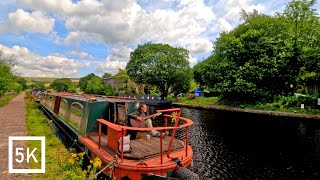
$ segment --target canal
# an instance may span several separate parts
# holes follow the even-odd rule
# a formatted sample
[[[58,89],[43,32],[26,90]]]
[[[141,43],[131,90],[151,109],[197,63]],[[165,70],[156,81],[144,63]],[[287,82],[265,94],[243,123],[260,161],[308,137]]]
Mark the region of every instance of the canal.
[[[244,113],[228,112],[183,108],[182,116],[193,120],[194,124],[189,132],[190,139],[190,143],[194,151],[193,165],[192,170],[200,175],[201,179],[320,179],[320,124],[319,120],[313,120],[294,118],[288,118]]]

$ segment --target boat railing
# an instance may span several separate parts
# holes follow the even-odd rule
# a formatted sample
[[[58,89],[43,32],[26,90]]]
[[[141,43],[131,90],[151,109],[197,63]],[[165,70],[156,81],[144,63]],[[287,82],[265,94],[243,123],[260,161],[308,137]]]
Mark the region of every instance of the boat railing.
[[[110,99],[114,99],[131,100],[135,101],[138,99],[129,97],[115,96],[108,96],[102,95],[86,94],[73,93],[65,92],[47,92],[47,94],[59,96],[66,97],[85,98],[84,99],[88,100],[92,98],[97,98],[97,97],[101,98]]]
[[[119,137],[121,140],[121,144],[120,142],[121,147],[120,152],[121,160],[123,163],[124,155],[124,138],[126,130],[141,131],[149,131],[154,130],[159,131],[160,137],[160,143],[159,147],[160,151],[160,162],[162,165],[163,161],[163,132],[172,130],[171,138],[169,144],[167,151],[167,157],[170,158],[177,158],[175,157],[170,157],[170,153],[172,146],[173,141],[177,130],[180,129],[185,129],[185,156],[188,157],[188,129],[193,123],[193,121],[187,118],[181,117],[180,116],[181,112],[181,108],[175,108],[173,109],[159,110],[156,112],[162,112],[164,117],[165,124],[163,127],[143,128],[132,127],[115,124],[104,119],[100,119],[96,120],[99,122],[98,143],[99,148],[100,150],[101,146],[102,125],[108,126],[108,137],[109,135],[109,134],[116,135],[116,139],[115,137],[109,139],[109,137],[108,138],[108,143],[115,146],[114,150],[117,150],[118,146],[118,141]],[[175,125],[173,126],[168,126],[168,119],[170,118],[175,118]],[[183,124],[179,125],[179,121],[183,121]],[[174,113],[172,115],[168,114],[166,113]],[[113,142],[109,142],[110,139]]]

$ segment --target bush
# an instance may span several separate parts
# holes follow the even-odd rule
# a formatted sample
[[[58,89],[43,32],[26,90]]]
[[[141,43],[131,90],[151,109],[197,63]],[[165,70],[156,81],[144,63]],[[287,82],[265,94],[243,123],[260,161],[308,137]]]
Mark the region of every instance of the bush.
[[[13,82],[12,89],[12,90],[18,93],[22,91],[23,88],[22,85],[16,82],[14,84]]]

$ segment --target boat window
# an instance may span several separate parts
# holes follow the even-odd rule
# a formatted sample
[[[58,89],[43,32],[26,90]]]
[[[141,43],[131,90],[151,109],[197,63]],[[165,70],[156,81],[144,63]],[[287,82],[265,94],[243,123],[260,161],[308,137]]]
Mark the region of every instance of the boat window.
[[[120,124],[122,125],[126,124],[126,113],[127,115],[126,111],[127,112],[125,107],[125,103],[115,103],[115,109],[116,107],[115,111],[116,109],[115,113],[114,122],[118,123],[116,124]]]
[[[41,98],[40,102],[44,104],[45,104],[45,100],[46,96],[45,94],[41,94],[40,96]]]
[[[77,129],[81,128],[80,127],[80,123],[82,118],[83,112],[83,108],[82,104],[78,103],[79,102],[75,102],[71,104],[71,111],[69,123],[70,124]]]
[[[64,99],[62,99],[60,103],[59,112],[59,116],[63,118],[64,119],[69,119],[69,117],[67,117],[67,111],[66,113],[67,109],[67,101]]]
[[[53,111],[54,107],[54,100],[53,96],[49,96],[47,100],[47,106],[49,109]]]

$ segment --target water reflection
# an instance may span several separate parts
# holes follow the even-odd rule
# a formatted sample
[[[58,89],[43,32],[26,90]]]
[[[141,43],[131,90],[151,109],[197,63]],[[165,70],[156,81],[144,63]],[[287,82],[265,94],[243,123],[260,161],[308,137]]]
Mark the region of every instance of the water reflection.
[[[283,178],[288,179],[320,179],[320,163],[320,150],[319,148],[320,138],[319,134],[320,124],[317,120],[304,120],[292,118],[274,117],[240,113],[220,112],[183,108],[183,116],[193,120],[194,124],[190,130],[190,143],[194,151],[194,165],[192,170],[200,175],[201,179],[208,179],[212,178],[225,179],[279,179]]]

